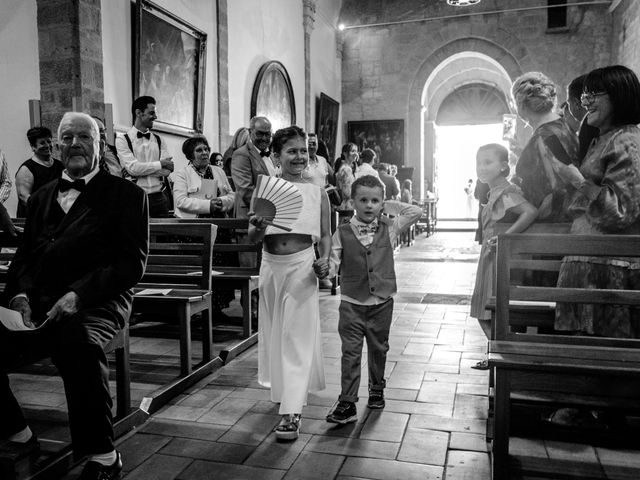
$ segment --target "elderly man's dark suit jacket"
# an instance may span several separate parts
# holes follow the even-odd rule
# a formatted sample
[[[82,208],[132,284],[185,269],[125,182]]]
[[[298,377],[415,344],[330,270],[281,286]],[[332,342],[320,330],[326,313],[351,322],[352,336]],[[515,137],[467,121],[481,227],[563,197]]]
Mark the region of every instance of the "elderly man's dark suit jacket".
[[[131,288],[140,280],[144,271],[148,247],[148,209],[145,192],[132,183],[100,171],[91,180],[65,216],[57,201],[59,179],[47,184],[30,197],[23,242],[10,266],[6,291],[7,300],[22,292],[27,293],[36,321],[62,296],[71,290],[79,294],[81,309],[98,307],[105,308],[116,315],[121,326],[130,313],[132,298]]]
[[[252,194],[256,186],[258,175],[269,175],[269,171],[264,160],[259,154],[250,139],[245,145],[237,149],[233,154],[231,164],[231,172],[236,192],[235,201],[235,217],[240,218],[247,218]]]

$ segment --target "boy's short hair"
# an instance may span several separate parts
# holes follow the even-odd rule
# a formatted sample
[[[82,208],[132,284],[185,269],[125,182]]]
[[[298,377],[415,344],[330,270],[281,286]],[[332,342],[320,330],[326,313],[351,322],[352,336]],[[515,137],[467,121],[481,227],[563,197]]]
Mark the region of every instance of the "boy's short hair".
[[[498,157],[500,161],[507,164],[507,168],[501,172],[503,176],[507,177],[510,173],[509,160],[509,152],[507,148],[500,144],[494,143],[489,143],[491,144],[486,144],[479,147],[476,155],[483,151],[489,151],[494,153]]]
[[[133,101],[131,109],[133,120],[135,123],[136,114],[136,110],[140,109],[143,113],[149,104],[156,105],[156,101],[154,97],[148,96],[140,96]]]
[[[372,175],[365,175],[358,178],[352,183],[351,192],[351,198],[354,199],[357,193],[357,188],[361,186],[371,188],[380,188],[382,193],[382,198],[385,199],[385,187],[383,183],[379,179]]]
[[[38,139],[45,138],[52,138],[53,136],[51,130],[46,127],[38,126],[30,128],[27,132],[26,135],[31,146],[35,146]]]

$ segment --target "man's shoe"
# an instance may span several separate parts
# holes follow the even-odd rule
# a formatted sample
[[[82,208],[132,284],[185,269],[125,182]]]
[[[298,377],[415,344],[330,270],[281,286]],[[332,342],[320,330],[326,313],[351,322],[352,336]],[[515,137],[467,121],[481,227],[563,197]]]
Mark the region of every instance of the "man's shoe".
[[[367,407],[371,409],[381,409],[385,407],[385,403],[383,391],[370,391],[368,400]]]
[[[117,458],[113,464],[109,466],[105,466],[95,461],[88,461],[85,465],[81,474],[78,480],[116,480],[120,479],[123,466],[120,452],[116,451]]]
[[[351,402],[343,401],[339,401],[337,405],[332,412],[329,413],[326,418],[326,421],[331,423],[344,424],[352,423],[357,421],[357,411],[355,403]]]

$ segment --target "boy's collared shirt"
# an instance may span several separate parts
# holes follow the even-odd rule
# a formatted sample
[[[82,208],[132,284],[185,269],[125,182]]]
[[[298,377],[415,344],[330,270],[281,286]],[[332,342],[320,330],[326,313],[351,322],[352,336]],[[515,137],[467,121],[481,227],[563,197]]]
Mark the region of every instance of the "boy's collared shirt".
[[[385,202],[384,212],[389,218],[380,217],[369,224],[362,223],[355,214],[350,221],[350,225],[354,233],[362,245],[366,247],[370,246],[377,230],[379,220],[388,224],[389,237],[392,244],[398,233],[411,224],[416,222],[422,215],[422,209],[418,206],[408,204],[397,201],[390,200]],[[343,250],[339,230],[332,235],[332,249],[330,257],[330,269],[329,278],[334,277],[338,272],[342,257]],[[375,305],[383,303],[388,300],[371,295],[366,301],[361,302],[345,295],[341,293],[341,299],[354,304],[363,305]],[[364,226],[368,227],[365,233]]]

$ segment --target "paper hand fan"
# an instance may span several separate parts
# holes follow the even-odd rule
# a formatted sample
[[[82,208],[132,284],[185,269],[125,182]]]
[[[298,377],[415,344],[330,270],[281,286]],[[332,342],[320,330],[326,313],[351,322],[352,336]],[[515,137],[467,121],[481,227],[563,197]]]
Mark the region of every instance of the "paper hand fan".
[[[252,199],[251,208],[255,215],[263,218],[267,224],[286,231],[291,231],[291,227],[298,218],[301,212],[303,204],[302,196],[299,190],[294,184],[277,177],[259,175]]]

